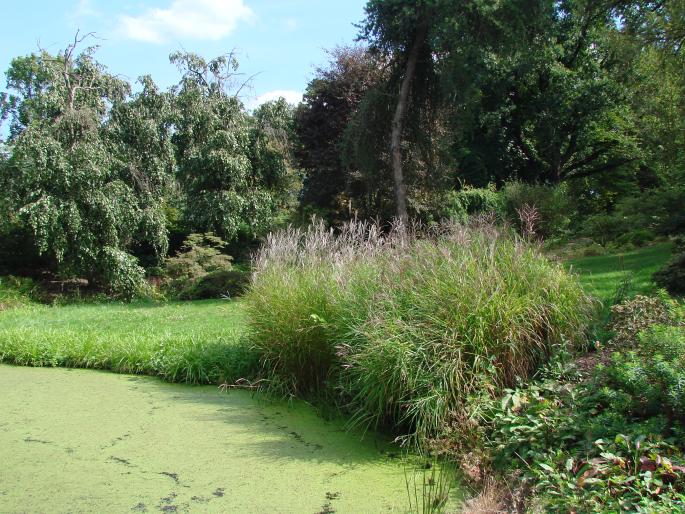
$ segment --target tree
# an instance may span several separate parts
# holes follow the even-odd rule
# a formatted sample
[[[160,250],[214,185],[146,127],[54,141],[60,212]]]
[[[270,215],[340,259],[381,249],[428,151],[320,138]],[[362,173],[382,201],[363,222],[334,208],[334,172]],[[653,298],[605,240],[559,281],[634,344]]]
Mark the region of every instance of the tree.
[[[386,55],[394,61],[395,67],[401,69],[402,76],[391,125],[390,147],[397,219],[406,224],[408,220],[406,183],[403,168],[402,139],[404,135],[404,124],[410,98],[411,89],[416,76],[418,63],[421,58],[424,64],[430,63],[430,49],[427,44],[430,25],[435,23],[433,17],[436,13],[435,2],[422,0],[417,2],[411,2],[399,0],[370,0],[365,8],[366,18],[361,37],[371,43],[372,49]]]
[[[77,35],[73,42],[55,56],[43,51],[28,57],[13,60],[8,73],[8,88],[16,93],[5,98],[5,109],[11,120],[10,157],[1,169],[0,183],[17,218],[30,231],[37,250],[52,260],[53,266],[60,274],[86,276],[93,282],[125,296],[132,295],[141,286],[143,271],[129,251],[135,241],[148,240],[163,255],[166,235],[162,218],[155,204],[150,202],[151,192],[142,185],[159,184],[148,166],[138,167],[141,143],[131,133],[126,141],[111,137],[115,132],[121,137],[134,125],[117,114],[127,110],[123,105],[131,88],[128,83],[108,73],[94,58],[94,46],[78,53],[78,46],[85,38]]]
[[[130,248],[138,255],[143,253],[155,263],[166,256],[168,249],[168,236],[166,212],[167,201],[174,186],[175,155],[171,137],[173,129],[173,98],[170,94],[161,92],[150,76],[144,76],[139,79],[142,90],[127,101],[114,104],[104,128],[103,136],[106,138],[112,159],[112,167],[116,175],[123,178],[134,189],[139,210],[140,225]]]
[[[373,183],[367,189],[360,180],[358,170],[353,166],[346,166],[342,155],[346,131],[365,94],[379,82],[384,74],[381,63],[370,54],[366,48],[359,46],[335,47],[328,52],[329,61],[324,67],[316,68],[314,77],[308,84],[303,101],[298,107],[295,114],[295,131],[296,139],[295,156],[297,164],[304,172],[301,199],[302,206],[311,206],[326,213],[335,220],[342,220],[351,217],[351,207],[367,212],[358,200],[374,189]]]
[[[170,60],[178,66],[182,74],[181,82],[173,89],[176,108],[173,141],[175,145],[179,181],[185,198],[184,217],[189,228],[195,231],[213,231],[229,242],[239,235],[255,235],[269,226],[277,207],[276,196],[285,167],[273,162],[274,153],[264,153],[263,137],[256,137],[254,132],[258,126],[253,125],[238,96],[243,84],[238,84],[238,64],[234,55],[222,56],[208,61],[194,53],[180,52],[171,55]]]
[[[295,109],[282,98],[261,104],[250,116],[251,136],[251,160],[253,168],[258,171],[264,186],[269,190],[273,200],[276,215],[281,214],[287,215],[296,209],[301,186],[301,177],[293,165],[294,160],[295,118]],[[262,220],[262,230],[269,228],[273,222],[271,218]]]

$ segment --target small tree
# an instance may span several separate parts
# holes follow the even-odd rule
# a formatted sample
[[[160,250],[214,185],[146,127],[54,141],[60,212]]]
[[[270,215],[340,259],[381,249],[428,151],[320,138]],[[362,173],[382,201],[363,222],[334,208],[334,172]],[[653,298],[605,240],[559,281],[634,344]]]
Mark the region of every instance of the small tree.
[[[198,281],[209,273],[217,271],[228,270],[232,269],[232,257],[221,252],[226,248],[227,243],[213,233],[209,232],[204,234],[196,233],[190,234],[183,244],[181,250],[177,255],[166,260],[166,271],[172,280],[171,285],[172,290],[177,293]]]

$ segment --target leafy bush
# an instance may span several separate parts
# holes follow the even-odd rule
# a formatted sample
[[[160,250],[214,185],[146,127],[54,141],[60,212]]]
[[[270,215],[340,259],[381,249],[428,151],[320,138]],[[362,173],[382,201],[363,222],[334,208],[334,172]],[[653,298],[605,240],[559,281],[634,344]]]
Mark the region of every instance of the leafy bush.
[[[671,294],[680,296],[685,295],[685,242],[680,239],[676,241],[676,255],[661,269],[654,274],[653,278],[656,284],[665,289]]]
[[[465,187],[458,191],[451,191],[446,194],[446,197],[442,203],[442,210],[439,215],[442,218],[464,223],[468,220],[469,216],[492,213],[501,215],[503,211],[503,206],[502,197],[493,186],[482,188]]]
[[[651,297],[639,295],[632,299],[611,307],[611,320],[608,328],[614,333],[612,340],[613,346],[628,347],[633,347],[637,345],[639,333],[656,324],[672,324],[675,314],[674,303],[665,297]]]
[[[672,512],[685,507],[685,471],[682,448],[681,430],[674,429],[662,415],[649,418],[635,418],[625,404],[640,399],[640,391],[622,392],[611,389],[606,381],[606,374],[601,370],[591,381],[583,382],[569,367],[564,374],[549,372],[541,379],[508,391],[500,402],[491,401],[489,408],[485,407],[488,421],[487,442],[497,467],[508,474],[515,470],[532,489],[543,505],[544,512]],[[616,373],[615,364],[610,364],[611,373]]]
[[[344,226],[338,237],[319,224],[305,231],[291,230],[272,235],[256,257],[254,281],[246,299],[251,338],[260,355],[264,373],[288,392],[303,394],[324,392],[337,398],[352,411],[354,421],[373,426],[388,422],[396,428],[405,427],[421,439],[436,434],[463,410],[470,395],[484,391],[494,392],[529,375],[553,353],[582,336],[590,305],[576,279],[543,257],[537,250],[509,232],[489,224],[443,226],[439,233],[421,235],[397,230],[384,236],[377,226],[355,223]]]
[[[612,326],[616,334],[613,343],[621,350],[595,369],[589,378],[579,374],[573,362],[566,359],[544,369],[534,381],[507,390],[501,401],[483,399],[483,438],[496,467],[506,474],[517,473],[540,499],[545,512],[672,512],[685,510],[685,327],[679,323],[681,308],[666,298],[637,297],[613,308]]]
[[[685,471],[680,450],[658,438],[641,436],[632,437],[619,433],[611,440],[597,439],[587,454],[574,454],[562,451],[550,452],[533,467],[530,472],[536,483],[535,489],[544,497],[545,512],[555,513],[580,512],[629,512],[662,513],[682,512],[685,508]]]
[[[599,212],[578,220],[579,224],[577,228],[580,234],[591,238],[600,244],[605,245],[610,242],[615,242],[617,246],[642,246],[659,236],[679,234],[685,230],[685,218],[680,207],[685,199],[683,188],[665,187],[659,187],[642,193],[638,195],[625,195],[618,198],[611,212]]]
[[[219,270],[211,272],[203,276],[194,284],[180,293],[179,298],[184,300],[205,299],[239,296],[244,292],[249,282],[249,272],[233,269],[231,270]]]
[[[139,266],[136,258],[124,251],[111,247],[105,247],[101,253],[101,258],[98,264],[102,269],[101,274],[105,281],[107,291],[114,296],[127,300],[130,300],[137,296],[141,295],[146,289],[145,272],[143,268]]]
[[[623,246],[630,245],[640,247],[656,239],[657,235],[652,230],[646,229],[635,229],[621,235],[616,238],[616,243]]]
[[[556,237],[563,235],[569,228],[573,211],[573,206],[570,200],[565,185],[551,186],[540,184],[529,184],[519,181],[507,182],[499,192],[492,186],[481,188],[465,187],[459,191],[449,192],[443,202],[440,217],[463,223],[471,216],[483,214],[493,214],[498,218],[505,219],[521,229],[521,210],[527,208],[534,208],[538,217],[536,229],[536,233],[543,238]]]
[[[607,250],[602,246],[596,243],[592,243],[584,247],[581,252],[581,255],[585,257],[605,255]]]
[[[190,290],[198,281],[209,273],[217,271],[227,271],[232,269],[232,257],[221,252],[228,244],[213,233],[198,234],[194,233],[189,235],[182,245],[181,250],[176,256],[167,259],[165,264],[166,272],[171,279],[169,286],[173,294],[177,295],[184,291]]]
[[[650,417],[662,414],[685,423],[685,326],[667,326],[659,325],[639,334],[637,348],[628,352],[616,352],[612,357],[612,364],[603,371],[606,385],[629,396],[629,401],[623,402],[625,408],[634,415],[642,417]]]
[[[583,236],[590,238],[601,245],[605,245],[611,241],[615,240],[623,234],[627,233],[633,227],[624,217],[605,213],[589,215],[583,222],[580,232]]]
[[[671,235],[685,232],[685,217],[681,207],[685,199],[685,188],[671,186],[659,187],[646,191],[638,195],[626,195],[619,198],[611,215],[624,227],[624,232],[643,229],[662,235]]]
[[[32,279],[10,276],[0,277],[0,311],[11,308],[16,307],[30,303],[35,290],[35,285]]]
[[[565,185],[552,186],[541,184],[528,184],[517,181],[506,183],[501,192],[504,211],[508,220],[517,225],[521,222],[519,213],[524,206],[534,207],[539,217],[536,233],[543,238],[556,237],[563,235],[569,227],[573,210],[573,205],[568,195]]]

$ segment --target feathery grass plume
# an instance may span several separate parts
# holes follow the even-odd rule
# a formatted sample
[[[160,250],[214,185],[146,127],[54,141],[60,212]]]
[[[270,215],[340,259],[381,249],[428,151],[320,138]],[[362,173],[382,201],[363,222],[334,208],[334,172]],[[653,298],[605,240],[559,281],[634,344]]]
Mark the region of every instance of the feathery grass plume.
[[[280,391],[297,395],[332,394],[352,413],[353,422],[372,427],[389,424],[397,430],[405,429],[422,441],[437,434],[456,412],[463,413],[471,396],[487,391],[493,394],[534,372],[557,348],[572,345],[584,332],[590,311],[590,301],[575,278],[558,265],[547,260],[536,247],[509,229],[481,219],[467,225],[447,224],[429,230],[418,226],[394,226],[387,232],[374,223],[350,222],[336,233],[319,222],[305,230],[291,229],[271,235],[255,258],[255,275],[246,299],[250,337],[261,359],[263,373]]]

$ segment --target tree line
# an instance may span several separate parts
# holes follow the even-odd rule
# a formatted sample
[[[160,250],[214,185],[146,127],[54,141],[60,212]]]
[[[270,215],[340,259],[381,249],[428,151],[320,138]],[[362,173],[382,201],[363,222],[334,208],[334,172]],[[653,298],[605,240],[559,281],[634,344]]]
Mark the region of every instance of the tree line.
[[[330,53],[330,61],[309,85],[296,115],[300,163],[306,171],[302,197],[312,204],[342,216],[351,209],[363,216],[431,217],[440,212],[446,193],[468,185],[481,187],[516,179],[527,183],[568,184],[587,214],[613,208],[618,199],[660,185],[673,184],[682,174],[684,161],[683,40],[685,33],[685,5],[682,1],[632,2],[592,0],[475,2],[375,0],[368,2],[359,40],[367,46],[339,48]],[[325,127],[326,138],[317,137],[320,124]]]
[[[450,216],[469,191],[495,192],[509,183],[532,184],[534,198],[547,188],[554,200],[562,190],[576,232],[592,228],[603,233],[623,222],[645,229],[658,214],[661,231],[683,232],[685,220],[678,206],[685,198],[685,78],[682,46],[685,39],[685,2],[681,0],[646,1],[592,0],[517,0],[457,2],[446,0],[369,0],[356,42],[329,50],[328,61],[316,70],[298,107],[279,100],[248,111],[241,100],[244,85],[235,52],[209,59],[190,52],[174,52],[169,59],[179,70],[179,83],[164,91],[145,75],[135,87],[97,62],[95,46],[85,48],[87,36],[78,36],[55,56],[43,50],[13,60],[7,72],[7,92],[0,97],[0,116],[9,128],[0,150],[0,256],[6,273],[41,268],[63,276],[81,276],[111,291],[131,290],[144,279],[145,269],[158,265],[190,232],[212,233],[243,248],[276,227],[318,215],[333,224],[352,218],[436,220]]]

